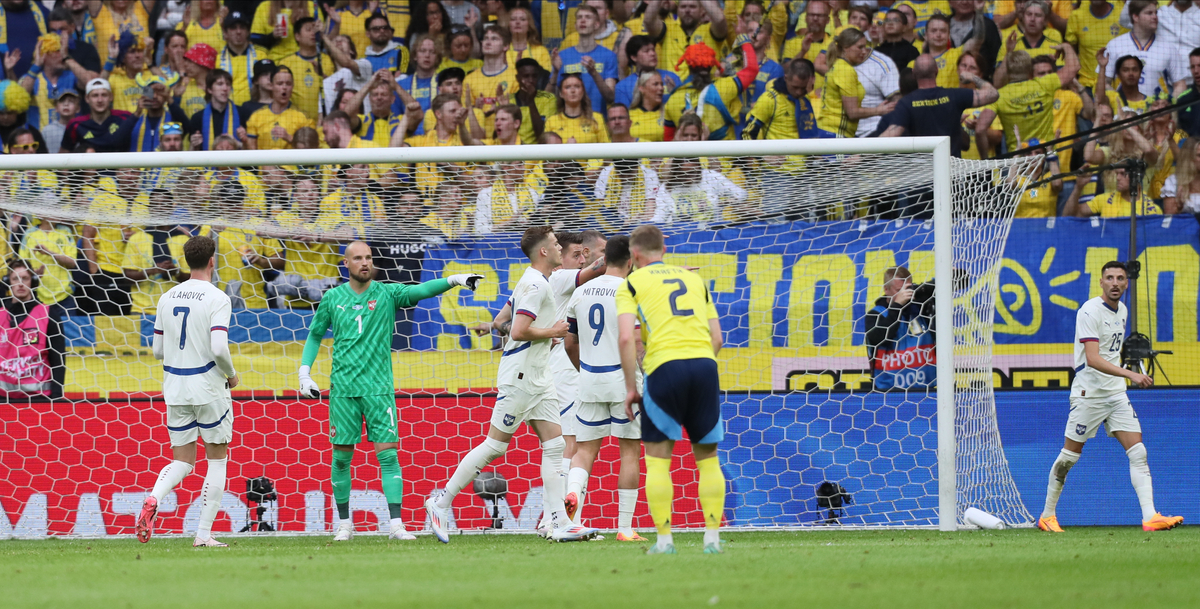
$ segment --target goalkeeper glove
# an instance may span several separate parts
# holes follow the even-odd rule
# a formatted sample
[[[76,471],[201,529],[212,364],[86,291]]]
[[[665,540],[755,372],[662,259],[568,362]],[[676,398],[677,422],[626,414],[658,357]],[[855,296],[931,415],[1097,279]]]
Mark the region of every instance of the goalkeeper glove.
[[[477,274],[456,274],[446,278],[451,287],[465,287],[472,291],[476,290],[478,283],[484,276]]]
[[[316,383],[310,378],[310,366],[302,365],[299,369],[298,373],[301,396],[306,398],[315,399],[320,397],[320,390]]]

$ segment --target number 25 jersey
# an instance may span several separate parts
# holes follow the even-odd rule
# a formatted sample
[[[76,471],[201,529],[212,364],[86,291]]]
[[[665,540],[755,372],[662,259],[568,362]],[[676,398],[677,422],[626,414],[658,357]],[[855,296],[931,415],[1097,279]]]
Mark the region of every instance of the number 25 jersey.
[[[1121,354],[1126,328],[1127,310],[1124,304],[1119,302],[1116,309],[1112,308],[1099,296],[1085,302],[1077,313],[1074,352],[1075,375],[1071,392],[1071,397],[1105,397],[1126,391],[1126,383],[1124,378],[1103,373],[1087,365],[1084,344],[1090,342],[1098,343],[1100,357],[1116,366],[1121,366]]]

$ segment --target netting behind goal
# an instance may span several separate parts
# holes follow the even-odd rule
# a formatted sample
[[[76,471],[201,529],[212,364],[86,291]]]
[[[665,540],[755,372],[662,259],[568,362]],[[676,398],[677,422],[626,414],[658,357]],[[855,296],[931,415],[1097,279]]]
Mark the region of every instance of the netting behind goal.
[[[379,280],[412,283],[469,271],[485,277],[475,293],[457,289],[398,313],[392,346],[408,528],[425,529],[422,500],[445,483],[460,458],[484,436],[493,403],[501,339],[475,327],[492,321],[528,263],[516,245],[524,227],[548,223],[565,232],[595,229],[612,236],[653,221],[668,235],[667,262],[693,267],[710,285],[726,338],[719,358],[726,434],[719,451],[730,487],[725,520],[735,527],[937,525],[939,483],[934,314],[933,154],[864,152],[862,142],[796,142],[807,155],[776,156],[784,144],[747,142],[552,147],[307,151],[97,156],[6,157],[0,192],[7,266],[21,258],[41,276],[34,296],[49,308],[28,307],[4,318],[0,388],[8,394],[0,408],[0,535],[129,535],[142,499],[168,458],[160,366],[149,351],[157,296],[187,276],[181,243],[198,233],[218,239],[217,283],[235,302],[229,336],[242,383],[235,391],[235,432],[223,509],[214,531],[256,529],[261,520],[284,532],[324,532],[333,527],[328,402],[296,398],[296,373],[309,322],[323,292],[345,280],[340,253],[352,238],[372,244]],[[999,162],[951,161],[953,303],[941,303],[936,313],[953,316],[957,513],[973,505],[1013,523],[1029,522],[1000,445],[992,394],[991,335],[1000,259],[1015,203],[1036,162],[1030,158]],[[532,530],[542,509],[537,438],[523,430],[488,484],[460,494],[454,512],[458,529]],[[354,458],[352,508],[361,531],[386,527],[388,516],[374,457],[361,449]],[[608,441],[593,472],[582,517],[593,527],[616,527],[616,446]],[[883,271],[895,265],[909,269],[916,288],[900,322],[871,332],[868,315],[884,292]],[[162,503],[160,528],[176,534],[195,530],[204,464]],[[702,525],[692,472],[677,473],[676,524]],[[325,390],[333,358],[328,337],[313,376]],[[651,526],[643,498],[634,526]],[[586,151],[615,160],[568,160]],[[260,478],[270,480],[275,497],[263,496]]]

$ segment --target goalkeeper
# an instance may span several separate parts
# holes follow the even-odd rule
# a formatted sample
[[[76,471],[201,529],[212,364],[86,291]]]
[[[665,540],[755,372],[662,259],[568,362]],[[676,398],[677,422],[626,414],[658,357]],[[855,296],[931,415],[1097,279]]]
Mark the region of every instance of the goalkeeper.
[[[331,327],[334,337],[329,407],[330,415],[329,435],[333,448],[331,480],[339,521],[333,541],[347,541],[354,535],[349,503],[351,488],[351,463],[355,446],[362,440],[361,431],[365,419],[368,440],[373,442],[381,471],[382,485],[390,513],[389,538],[407,540],[415,539],[406,529],[401,518],[403,480],[397,456],[398,437],[393,370],[390,349],[397,310],[460,286],[474,290],[482,275],[461,274],[412,286],[372,281],[375,271],[370,247],[360,240],[347,245],[344,262],[349,272],[349,282],[327,292],[321,300],[310,327],[299,370],[300,391],[303,397],[319,398],[320,390],[310,376],[310,368],[320,350],[322,338]]]

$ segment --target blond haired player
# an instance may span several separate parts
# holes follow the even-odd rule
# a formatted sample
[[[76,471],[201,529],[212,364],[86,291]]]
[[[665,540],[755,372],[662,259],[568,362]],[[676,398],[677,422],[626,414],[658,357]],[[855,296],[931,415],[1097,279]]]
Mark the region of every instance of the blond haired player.
[[[230,390],[240,384],[228,346],[228,328],[231,312],[231,299],[211,282],[215,264],[216,243],[209,237],[196,236],[184,244],[184,255],[191,270],[190,279],[167,291],[158,301],[152,349],[155,357],[164,363],[163,397],[167,404],[166,419],[174,460],[162,470],[149,497],[145,499],[136,526],[138,540],[145,543],[152,535],[159,502],[194,469],[197,437],[203,437],[208,468],[201,493],[202,509],[193,547],[228,547],[210,536],[212,525],[220,506],[226,482],[227,448],[232,438],[233,416]]]
[[[1124,341],[1127,309],[1120,301],[1128,285],[1127,268],[1122,262],[1109,261],[1101,269],[1101,295],[1084,302],[1077,314],[1074,352],[1076,376],[1072,384],[1070,406],[1063,448],[1051,468],[1045,506],[1037,525],[1043,531],[1062,533],[1055,511],[1068,472],[1079,459],[1085,442],[1095,436],[1101,424],[1121,443],[1129,459],[1131,480],[1142,511],[1143,529],[1147,531],[1169,530],[1182,523],[1183,518],[1159,515],[1154,508],[1152,483],[1139,421],[1127,398],[1125,378],[1141,388],[1152,386],[1151,377],[1121,367],[1121,354]]]

